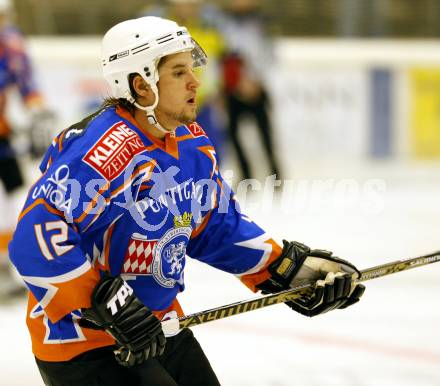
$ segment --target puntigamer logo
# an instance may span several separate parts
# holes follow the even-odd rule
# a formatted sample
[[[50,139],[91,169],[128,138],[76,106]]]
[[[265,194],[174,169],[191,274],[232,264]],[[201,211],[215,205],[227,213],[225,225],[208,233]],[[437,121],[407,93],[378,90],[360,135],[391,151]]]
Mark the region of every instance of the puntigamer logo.
[[[91,149],[87,153],[83,158],[84,161],[109,181],[117,177],[126,167],[134,156],[144,150],[144,146],[138,135],[126,125],[122,122],[118,122],[105,132],[105,133]]]

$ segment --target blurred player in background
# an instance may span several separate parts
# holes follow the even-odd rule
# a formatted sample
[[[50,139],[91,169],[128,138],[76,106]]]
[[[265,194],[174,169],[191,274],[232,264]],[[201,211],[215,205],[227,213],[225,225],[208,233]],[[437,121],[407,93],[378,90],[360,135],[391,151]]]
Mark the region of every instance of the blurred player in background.
[[[103,40],[103,71],[113,93],[100,110],[61,132],[48,150],[40,167],[43,175],[31,188],[9,249],[11,259],[30,290],[27,319],[38,367],[46,385],[131,386],[219,386],[219,381],[203,351],[190,329],[168,331],[166,339],[160,321],[184,316],[176,295],[184,290],[184,271],[186,255],[234,275],[254,292],[274,293],[308,282],[316,282],[316,286],[300,299],[287,303],[294,310],[309,317],[356,304],[365,288],[354,281],[360,273],[353,265],[322,250],[312,250],[303,244],[284,241],[283,249],[256,224],[240,212],[233,193],[219,171],[215,149],[201,126],[194,121],[197,114],[196,94],[200,84],[193,68],[207,63],[206,54],[185,28],[172,21],[156,17],[144,17],[119,23],[106,33]]]
[[[0,221],[0,301],[8,299],[12,296],[23,292],[23,287],[17,281],[10,270],[7,255],[7,246],[12,236],[19,210],[17,191],[24,183],[24,177],[19,164],[17,155],[12,145],[13,125],[7,117],[7,107],[13,87],[18,90],[26,109],[30,112],[31,125],[29,133],[29,139],[30,149],[34,155],[42,155],[50,142],[49,131],[46,126],[54,121],[54,114],[45,108],[43,99],[34,81],[30,59],[26,51],[25,43],[21,32],[11,23],[11,5],[9,0],[0,0],[0,179],[2,183],[1,201],[2,215]]]
[[[227,2],[226,12],[223,17],[219,18],[220,28],[226,41],[227,52],[223,60],[223,79],[229,130],[229,136],[235,149],[241,171],[242,178],[247,179],[255,177],[262,164],[260,159],[256,160],[251,156],[246,156],[243,144],[246,140],[245,136],[240,136],[240,130],[244,118],[249,117],[253,120],[269,165],[270,173],[276,175],[277,179],[282,179],[274,148],[271,122],[269,113],[270,107],[270,97],[268,89],[270,70],[273,66],[274,59],[272,46],[265,30],[265,23],[260,12],[258,2],[254,0],[231,0]]]

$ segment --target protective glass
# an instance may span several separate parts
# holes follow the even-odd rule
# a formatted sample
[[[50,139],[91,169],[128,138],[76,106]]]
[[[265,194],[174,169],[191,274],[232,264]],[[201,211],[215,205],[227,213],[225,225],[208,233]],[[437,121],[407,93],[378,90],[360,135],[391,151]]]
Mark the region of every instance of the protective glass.
[[[194,47],[191,53],[193,60],[193,67],[198,67],[203,66],[207,64],[207,56],[205,52],[201,46],[193,39],[192,40],[193,45],[194,43]]]

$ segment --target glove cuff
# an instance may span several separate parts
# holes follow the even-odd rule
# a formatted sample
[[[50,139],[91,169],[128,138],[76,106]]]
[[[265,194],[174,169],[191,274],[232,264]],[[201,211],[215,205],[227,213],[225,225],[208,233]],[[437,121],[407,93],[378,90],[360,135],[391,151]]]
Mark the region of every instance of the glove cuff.
[[[293,278],[297,273],[307,257],[310,253],[310,248],[302,243],[296,242],[288,242],[283,239],[283,249],[278,259],[273,262],[268,266],[268,270],[271,275],[269,279],[264,282],[256,286],[265,293],[273,293],[288,289]]]

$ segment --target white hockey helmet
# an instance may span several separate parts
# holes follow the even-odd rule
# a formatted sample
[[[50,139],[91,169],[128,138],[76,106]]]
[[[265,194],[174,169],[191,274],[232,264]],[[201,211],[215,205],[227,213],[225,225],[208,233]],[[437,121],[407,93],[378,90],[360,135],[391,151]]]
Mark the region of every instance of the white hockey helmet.
[[[152,16],[141,17],[141,18],[128,20],[115,25],[104,35],[102,45],[102,64],[104,77],[109,84],[114,98],[124,98],[147,112],[148,121],[163,131],[167,131],[158,124],[153,111],[157,105],[159,97],[157,87],[159,76],[157,65],[162,57],[180,52],[191,51],[194,62],[194,67],[206,64],[207,57],[204,51],[192,38],[187,29],[170,20]],[[156,97],[153,105],[145,107],[138,104],[130,91],[129,74],[138,73],[151,87]]]

